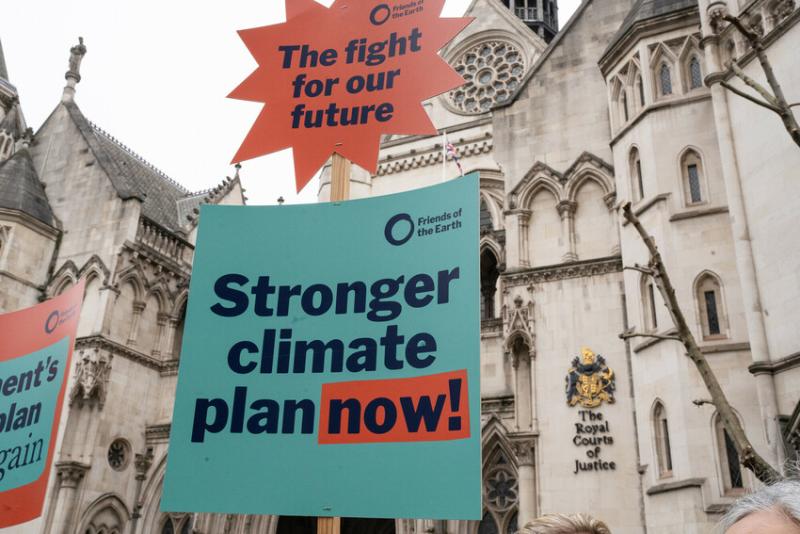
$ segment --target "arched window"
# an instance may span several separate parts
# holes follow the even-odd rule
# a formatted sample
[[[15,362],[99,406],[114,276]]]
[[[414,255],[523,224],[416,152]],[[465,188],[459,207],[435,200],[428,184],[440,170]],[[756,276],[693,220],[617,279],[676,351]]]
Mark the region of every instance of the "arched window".
[[[703,86],[703,81],[701,68],[699,60],[696,55],[692,55],[689,61],[689,73],[690,89],[695,89],[699,88]]]
[[[705,203],[704,195],[705,183],[702,161],[698,153],[693,150],[688,150],[681,159],[684,200],[686,206]]]
[[[672,88],[671,69],[667,63],[662,63],[659,69],[659,83],[660,95],[663,96],[672,95]]]
[[[654,406],[653,410],[652,421],[654,433],[656,458],[658,467],[658,474],[660,478],[671,476],[673,467],[672,462],[669,428],[665,406],[658,400]]]
[[[699,311],[702,333],[704,339],[717,339],[726,337],[725,330],[725,322],[724,311],[722,303],[722,296],[721,285],[717,277],[709,273],[706,273],[699,278],[696,284],[696,295]]]
[[[159,534],[191,534],[191,515],[169,515],[165,517]]]
[[[717,447],[717,453],[723,493],[727,495],[744,493],[744,486],[740,458],[730,434],[725,429],[720,415],[716,414],[714,420],[714,425],[715,439]]]
[[[185,321],[186,311],[186,305],[183,304],[179,313],[177,322],[175,325],[175,330],[173,336],[173,345],[171,353],[171,359],[178,359],[181,352]]]
[[[480,229],[481,233],[492,230],[493,226],[491,214],[484,198],[481,198],[480,205]]]
[[[643,82],[641,75],[637,74],[634,84],[635,84],[637,92],[639,99],[639,104],[640,108],[643,108],[645,104],[645,100]]]
[[[509,457],[500,446],[496,445],[489,455],[488,461],[484,463],[483,500],[486,511],[478,529],[478,533],[492,534],[511,533],[516,532],[518,494],[518,487],[517,472]]]
[[[632,200],[637,201],[644,199],[644,193],[642,167],[638,149],[635,147],[631,149],[629,157],[629,172],[631,180]]]
[[[481,320],[487,320],[496,318],[495,307],[495,296],[497,288],[497,281],[499,276],[498,261],[494,253],[489,248],[484,248],[481,254],[480,259],[481,287]]]
[[[620,94],[620,106],[621,108],[623,121],[626,122],[629,120],[629,112],[627,98],[627,94],[626,90],[622,87]]]
[[[642,280],[642,294],[643,312],[645,329],[648,331],[653,331],[657,330],[658,326],[656,302],[656,288],[654,283],[649,277],[644,276]]]

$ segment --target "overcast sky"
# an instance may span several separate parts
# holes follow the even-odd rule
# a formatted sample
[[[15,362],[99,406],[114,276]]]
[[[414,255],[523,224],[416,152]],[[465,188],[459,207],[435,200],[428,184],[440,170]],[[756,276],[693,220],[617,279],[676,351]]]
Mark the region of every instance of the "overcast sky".
[[[178,0],[48,0],[35,2],[16,2],[4,5],[0,25],[0,35],[11,82],[17,86],[27,124],[37,130],[60,100],[70,48],[83,35],[88,50],[81,67],[82,80],[77,89],[76,100],[85,116],[192,191],[210,188],[235,171],[228,164],[262,106],[258,104],[224,98],[257,66],[236,34],[235,30],[277,23],[284,19],[283,2],[278,0],[209,2]],[[241,174],[250,204],[273,204],[280,195],[290,203],[316,201],[317,181],[312,182],[297,196],[295,189],[290,150],[244,162]],[[447,0],[444,16],[460,16],[469,4],[469,0]],[[563,26],[578,4],[578,0],[559,1],[559,20]]]

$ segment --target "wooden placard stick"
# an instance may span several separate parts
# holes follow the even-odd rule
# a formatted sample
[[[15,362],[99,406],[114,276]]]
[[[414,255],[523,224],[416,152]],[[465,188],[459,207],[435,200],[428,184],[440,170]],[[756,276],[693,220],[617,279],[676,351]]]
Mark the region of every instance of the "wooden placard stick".
[[[330,188],[330,202],[337,202],[349,199],[350,191],[351,162],[346,158],[335,152],[334,151],[332,159],[331,179]],[[317,517],[317,534],[340,534],[341,520],[339,517]]]
[[[346,158],[335,152],[333,152],[332,163],[330,191],[330,201],[333,202],[348,200],[350,195],[350,186],[351,162]]]

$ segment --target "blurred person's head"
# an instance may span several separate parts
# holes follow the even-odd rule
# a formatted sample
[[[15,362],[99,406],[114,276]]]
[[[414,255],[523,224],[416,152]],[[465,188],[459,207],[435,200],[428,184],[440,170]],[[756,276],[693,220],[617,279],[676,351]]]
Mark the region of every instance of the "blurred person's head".
[[[717,531],[723,534],[800,534],[800,481],[794,480],[785,480],[764,487],[755,492],[745,496],[735,502],[721,521]]]
[[[579,513],[570,515],[558,514],[549,514],[538,518],[533,521],[526,524],[519,530],[519,534],[612,534],[605,523],[588,515]]]

